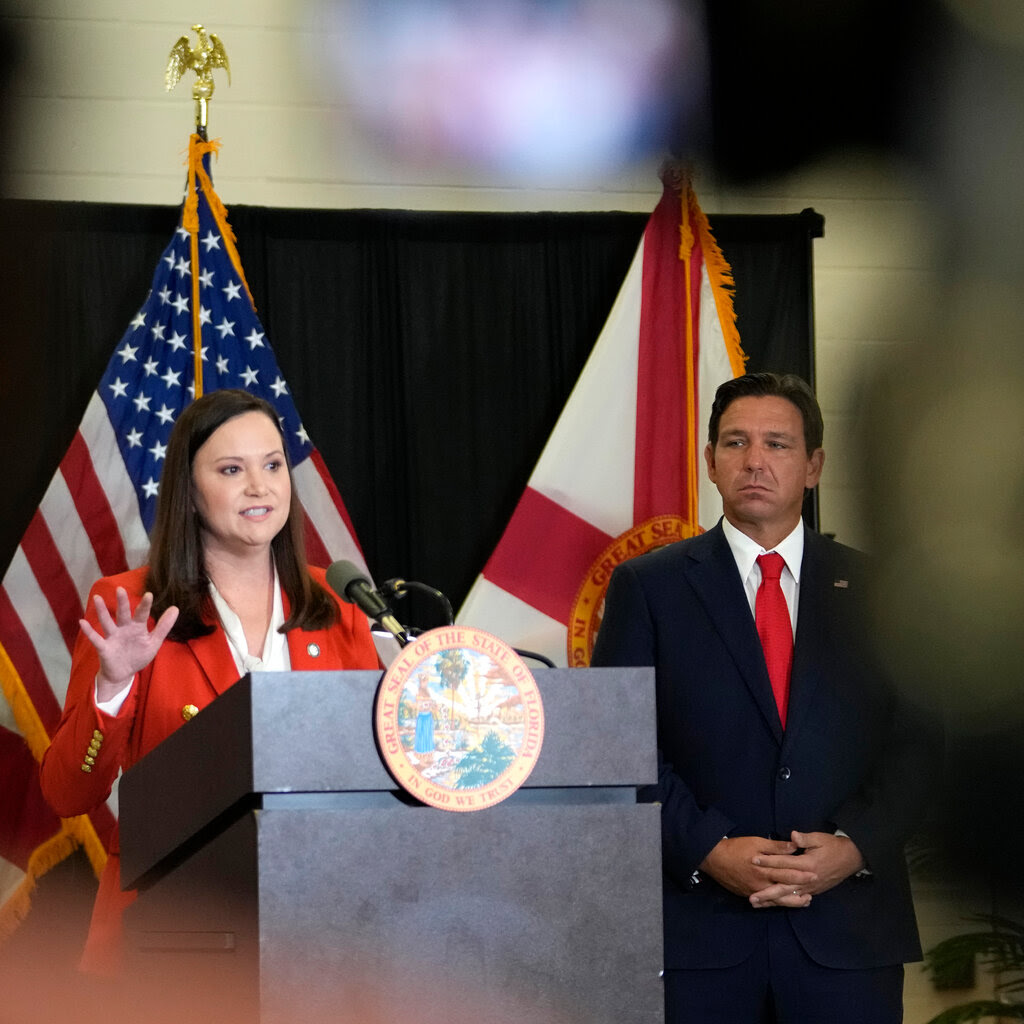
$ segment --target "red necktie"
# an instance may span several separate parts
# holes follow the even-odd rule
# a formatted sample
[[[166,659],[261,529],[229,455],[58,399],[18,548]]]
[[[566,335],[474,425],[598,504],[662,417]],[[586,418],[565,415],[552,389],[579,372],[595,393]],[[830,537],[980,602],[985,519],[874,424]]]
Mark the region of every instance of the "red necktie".
[[[755,607],[756,628],[760,638],[771,683],[783,727],[785,728],[793,650],[793,638],[792,625],[786,600],[780,585],[780,576],[785,564],[783,557],[777,553],[759,555],[757,559],[762,575],[762,581],[756,594]]]

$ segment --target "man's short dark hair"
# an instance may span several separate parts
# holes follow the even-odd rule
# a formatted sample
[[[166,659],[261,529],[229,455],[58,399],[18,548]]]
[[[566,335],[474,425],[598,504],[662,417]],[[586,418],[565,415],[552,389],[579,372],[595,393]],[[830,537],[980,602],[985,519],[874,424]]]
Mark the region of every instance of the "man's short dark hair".
[[[809,455],[822,446],[824,429],[822,415],[816,397],[807,382],[798,375],[761,372],[748,374],[726,381],[717,389],[710,416],[708,431],[708,439],[713,449],[717,445],[719,422],[726,408],[737,399],[745,397],[781,397],[791,402],[800,412],[803,423],[805,446]]]

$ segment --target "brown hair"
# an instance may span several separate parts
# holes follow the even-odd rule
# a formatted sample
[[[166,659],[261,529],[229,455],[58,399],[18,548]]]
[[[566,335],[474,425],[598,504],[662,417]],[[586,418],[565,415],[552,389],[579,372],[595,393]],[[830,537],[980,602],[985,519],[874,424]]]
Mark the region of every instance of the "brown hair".
[[[192,466],[196,453],[223,423],[247,412],[260,412],[267,416],[280,434],[290,480],[291,467],[277,413],[270,403],[242,389],[223,389],[206,394],[187,406],[175,424],[168,443],[152,535],[146,588],[154,593],[153,618],[172,605],[179,607],[179,616],[169,638],[184,641],[213,632],[214,617],[204,562],[199,519],[196,512]],[[304,513],[293,486],[288,521],[270,544],[280,580],[291,611],[280,632],[296,628],[325,628],[338,620],[337,604],[307,572],[304,541]]]
[[[723,382],[717,389],[710,416],[708,431],[708,441],[712,448],[717,446],[719,422],[726,408],[735,400],[744,397],[781,397],[791,402],[801,414],[806,451],[809,455],[822,446],[824,428],[822,415],[816,398],[807,382],[798,375],[761,372],[748,374]]]

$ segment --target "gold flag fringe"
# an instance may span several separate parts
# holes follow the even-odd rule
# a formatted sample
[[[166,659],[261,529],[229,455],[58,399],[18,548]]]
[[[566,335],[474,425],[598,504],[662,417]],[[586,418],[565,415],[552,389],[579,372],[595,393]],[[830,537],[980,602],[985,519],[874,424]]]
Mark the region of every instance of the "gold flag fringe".
[[[198,271],[199,260],[198,247],[199,243],[198,190],[203,192],[219,230],[228,256],[246,291],[249,300],[255,310],[252,294],[244,274],[236,245],[236,237],[227,219],[227,211],[214,190],[212,181],[203,164],[203,158],[211,154],[218,157],[221,144],[219,139],[207,141],[197,132],[190,136],[188,156],[188,178],[181,225],[190,235],[190,244],[195,398],[202,396],[202,350],[200,312],[200,287]]]
[[[97,878],[106,864],[107,854],[88,815],[81,815],[73,818],[62,819],[60,831],[37,847],[29,857],[24,879],[0,908],[0,943],[11,935],[29,911],[32,893],[41,877],[81,846],[85,851]],[[0,689],[12,710],[18,729],[36,760],[41,759],[51,741],[18,673],[4,647],[0,643]]]
[[[37,847],[30,856],[24,878],[11,895],[0,908],[0,945],[11,936],[29,912],[32,895],[40,878],[81,847],[85,849],[95,874],[99,876],[108,857],[88,817],[83,815],[70,819],[63,819],[61,831]]]
[[[16,669],[2,644],[0,644],[0,689],[12,710],[16,724],[36,760],[40,761],[49,744],[49,737]]]
[[[708,220],[699,205],[691,184],[687,180],[685,201],[690,214],[685,222],[693,224],[699,236],[727,352],[734,378],[744,373],[747,357],[743,351],[737,326],[734,305],[735,282],[732,271],[712,233]]]

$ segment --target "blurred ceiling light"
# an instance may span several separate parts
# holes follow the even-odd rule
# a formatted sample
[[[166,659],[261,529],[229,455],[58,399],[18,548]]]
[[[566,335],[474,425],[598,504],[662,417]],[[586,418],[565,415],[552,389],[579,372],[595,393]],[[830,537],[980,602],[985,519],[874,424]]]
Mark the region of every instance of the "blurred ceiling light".
[[[333,81],[360,126],[394,158],[417,164],[440,165],[541,184],[598,178],[651,154],[665,152],[704,108],[707,60],[699,5],[663,0],[324,0],[313,9],[317,40]]]

